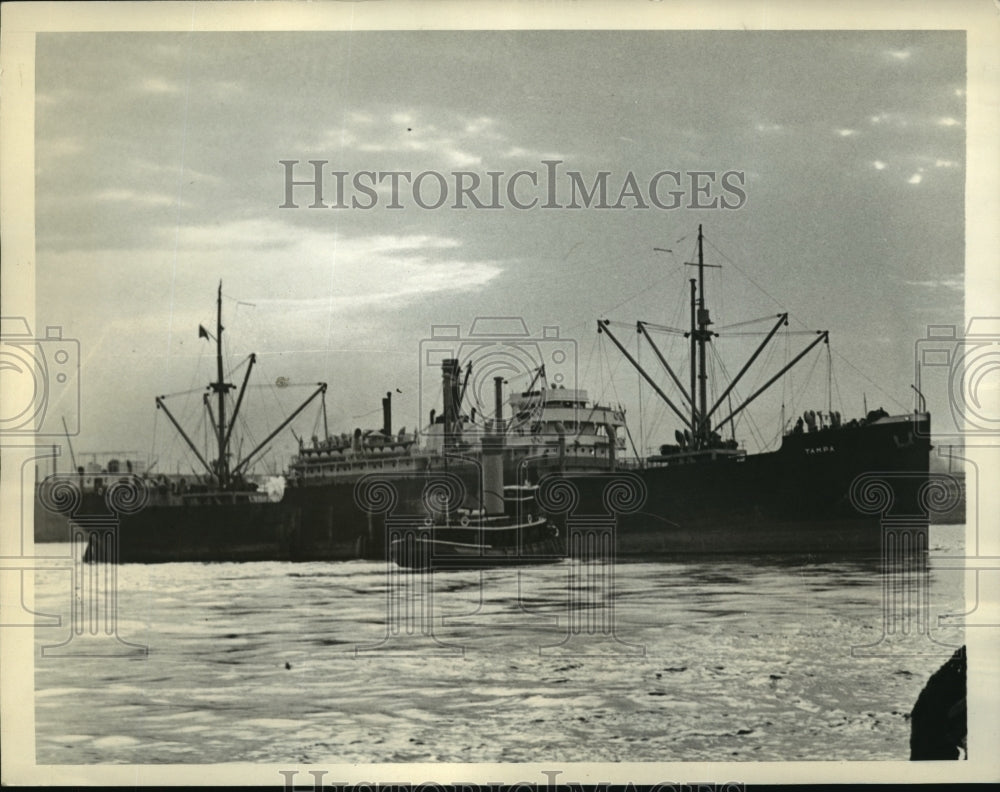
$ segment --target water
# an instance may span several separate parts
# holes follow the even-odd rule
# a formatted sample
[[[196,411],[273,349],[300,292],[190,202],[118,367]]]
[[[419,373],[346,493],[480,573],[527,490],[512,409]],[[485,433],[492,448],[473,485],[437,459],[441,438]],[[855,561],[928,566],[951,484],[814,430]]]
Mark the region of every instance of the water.
[[[41,657],[40,649],[69,637],[70,576],[64,571],[36,572],[35,610],[63,615],[62,628],[36,628],[36,760],[39,764],[281,762],[301,764],[431,762],[820,760],[907,759],[910,711],[929,675],[963,642],[961,627],[937,627],[937,615],[964,611],[961,572],[934,569],[934,558],[961,553],[963,526],[935,526],[931,533],[930,638],[910,631],[902,645],[911,655],[887,656],[887,642],[852,658],[851,647],[875,643],[883,634],[883,581],[874,563],[800,563],[763,558],[617,564],[612,595],[605,600],[608,567],[561,564],[503,571],[435,573],[424,597],[395,600],[432,614],[433,621],[414,621],[414,634],[390,609],[389,592],[417,590],[424,578],[369,562],[128,565],[118,567],[119,636],[148,646],[148,657]],[[433,636],[420,632],[430,622]]]

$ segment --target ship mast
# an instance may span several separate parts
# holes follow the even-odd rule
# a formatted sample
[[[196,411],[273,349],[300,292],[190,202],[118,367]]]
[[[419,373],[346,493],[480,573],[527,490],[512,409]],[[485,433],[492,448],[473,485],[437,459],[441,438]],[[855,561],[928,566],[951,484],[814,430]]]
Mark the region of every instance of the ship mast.
[[[705,268],[722,268],[717,264],[706,264],[704,258],[702,224],[698,226],[697,261],[684,263],[698,268],[697,277],[690,279],[690,328],[687,332],[674,328],[659,328],[683,334],[690,344],[690,386],[686,389],[653,342],[645,322],[637,322],[637,333],[645,337],[690,408],[688,415],[671,401],[650,375],[615,336],[610,329],[610,320],[598,319],[598,333],[606,335],[665,403],[669,406],[685,426],[685,437],[690,430],[690,450],[705,450],[713,447],[713,426],[712,417],[726,401],[730,394],[781,327],[788,325],[788,313],[774,315],[776,323],[713,405],[708,406],[706,346],[717,334],[710,329],[712,324],[705,294]],[[817,337],[796,356],[735,408],[730,404],[729,414],[723,418],[716,418],[714,428],[717,433],[777,381],[819,343],[828,343],[828,331],[815,331]],[[671,252],[660,248],[653,248],[658,251]],[[685,442],[681,439],[680,446],[685,447]]]
[[[711,434],[711,425],[708,418],[707,389],[706,344],[711,339],[712,333],[709,329],[711,322],[705,296],[704,271],[706,267],[720,268],[721,265],[704,264],[702,224],[698,225],[698,261],[689,265],[698,267],[697,297],[695,300],[695,286],[692,278],[692,314],[691,318],[692,354],[697,345],[698,407],[695,414],[693,439],[696,448],[708,447]],[[692,371],[694,374],[695,364],[692,359]],[[692,380],[692,391],[695,384]]]
[[[222,323],[222,283],[220,279],[217,297],[217,319],[216,346],[217,380],[209,384],[209,388],[218,395],[218,420],[217,425],[218,455],[216,474],[221,488],[226,488],[229,483],[228,444],[227,427],[225,408],[225,397],[228,391],[234,388],[233,384],[224,382],[222,347],[222,334],[224,329]]]
[[[218,459],[209,464],[196,445],[167,407],[165,403],[166,396],[157,396],[155,400],[157,409],[162,409],[169,420],[206,471],[217,480],[220,489],[230,488],[253,458],[260,452],[318,395],[325,395],[327,385],[321,381],[314,392],[269,435],[246,456],[238,459],[234,468],[230,468],[229,450],[233,431],[243,402],[252,369],[256,361],[256,354],[250,354],[248,364],[232,413],[227,423],[225,400],[227,392],[236,388],[234,384],[225,382],[222,355],[222,284],[220,280],[217,296],[216,349],[216,366],[217,380],[208,384],[206,389],[218,395],[218,422],[212,415],[207,392],[204,397],[218,445]],[[199,324],[199,338],[212,339],[211,333]]]

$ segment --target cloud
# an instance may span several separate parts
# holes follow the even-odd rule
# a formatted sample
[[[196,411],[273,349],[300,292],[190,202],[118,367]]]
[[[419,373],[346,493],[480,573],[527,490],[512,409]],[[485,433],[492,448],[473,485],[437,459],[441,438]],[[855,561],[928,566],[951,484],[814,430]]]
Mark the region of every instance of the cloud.
[[[180,87],[174,82],[162,78],[150,77],[143,80],[139,86],[140,91],[147,93],[158,94],[175,94],[180,92]]]
[[[125,188],[111,188],[98,191],[94,195],[94,199],[99,201],[131,203],[152,206],[171,206],[178,203],[178,198],[160,193],[137,191]]]
[[[379,155],[379,162],[373,162],[370,156],[367,162],[355,164],[353,170],[399,168],[413,171],[438,169],[501,166],[501,160],[561,158],[559,154],[536,148],[516,144],[495,118],[484,115],[471,115],[440,109],[434,110],[432,122],[427,112],[391,110],[387,108],[365,108],[351,111],[345,115],[340,125],[327,129],[315,138],[301,142],[299,149],[308,158],[338,154],[345,170],[353,168],[345,159],[353,155]]]
[[[964,293],[965,285],[964,278],[960,277],[951,277],[943,279],[915,281],[909,280],[903,281],[907,285],[932,289],[943,288],[960,293]]]
[[[252,262],[253,272],[271,273],[286,270],[284,294],[249,300],[259,303],[277,299],[290,300],[300,310],[370,307],[397,307],[404,302],[436,293],[470,291],[484,287],[504,270],[499,262],[471,259],[462,255],[462,242],[452,237],[428,234],[383,234],[348,236],[316,228],[292,228],[276,221],[245,220],[178,228],[162,226],[160,236],[176,240],[177,258],[189,263],[204,262],[203,266],[221,268],[238,266],[238,262]],[[327,284],[330,288],[317,297],[318,284]]]
[[[169,177],[174,181],[183,179],[189,183],[193,181],[213,183],[217,184],[222,182],[221,178],[217,175],[193,168],[187,163],[174,161],[162,162],[137,157],[130,160],[129,167],[138,174],[142,174],[137,178],[143,178],[147,175],[158,177]]]
[[[67,135],[49,138],[39,138],[37,145],[37,157],[39,161],[49,158],[80,155],[84,148],[83,142],[79,137]]]
[[[528,160],[532,161],[555,160],[565,160],[566,156],[560,153],[528,148],[521,146],[512,146],[503,152],[500,156],[507,159]]]
[[[901,113],[885,112],[880,112],[870,116],[869,120],[872,125],[892,124],[901,127],[909,126],[909,121]]]

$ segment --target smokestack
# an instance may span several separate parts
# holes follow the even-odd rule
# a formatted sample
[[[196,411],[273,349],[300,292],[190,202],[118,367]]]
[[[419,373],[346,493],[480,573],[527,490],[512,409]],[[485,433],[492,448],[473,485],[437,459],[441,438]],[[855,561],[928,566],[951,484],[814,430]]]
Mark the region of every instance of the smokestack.
[[[565,429],[562,423],[558,421],[554,423],[554,428],[558,436],[558,468],[561,473],[565,468],[566,444]]]
[[[443,409],[443,426],[446,445],[451,445],[458,430],[458,415],[457,392],[459,364],[458,359],[446,359],[442,361]]]
[[[494,433],[500,435],[504,435],[503,408],[503,377],[494,377],[495,391]]]
[[[383,424],[382,433],[387,436],[391,436],[392,432],[391,409],[391,392],[387,392],[385,397],[382,401],[383,413]]]
[[[493,431],[483,436],[482,442],[483,454],[482,460],[483,472],[483,508],[487,514],[502,514],[504,510],[503,452],[504,444],[504,437],[502,429],[502,393],[503,377],[495,377],[495,405],[496,411],[493,423]]]
[[[614,425],[606,422],[605,427],[608,436],[609,448],[608,454],[609,456],[609,470],[615,470],[616,466],[616,431]]]

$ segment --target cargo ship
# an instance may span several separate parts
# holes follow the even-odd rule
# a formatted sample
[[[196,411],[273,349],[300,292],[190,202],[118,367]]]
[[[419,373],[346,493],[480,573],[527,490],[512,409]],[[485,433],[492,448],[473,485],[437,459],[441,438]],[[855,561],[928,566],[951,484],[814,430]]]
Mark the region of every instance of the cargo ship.
[[[507,421],[462,413],[462,387],[456,360],[444,365],[445,405],[439,416],[433,411],[421,444],[416,433],[392,432],[391,394],[383,400],[383,428],[302,440],[279,488],[268,490],[247,473],[250,464],[282,430],[328,387],[320,381],[310,396],[247,455],[235,458],[233,434],[256,358],[250,354],[240,388],[225,380],[223,358],[222,287],[219,283],[215,336],[200,325],[199,335],[215,342],[217,378],[208,384],[204,398],[215,445],[211,451],[200,449],[170,410],[163,395],[155,400],[201,467],[190,475],[158,473],[127,455],[105,454],[67,473],[48,475],[36,485],[35,534],[46,541],[70,541],[81,545],[86,562],[136,563],[283,560],[340,560],[389,557],[405,566],[418,566],[426,547],[434,558],[450,556],[454,567],[505,565],[527,552],[550,560],[557,555],[553,530],[535,506],[529,478],[552,464],[578,469],[611,464],[616,450],[607,437],[624,424],[621,409],[587,404],[585,391],[534,388],[510,398],[511,409],[521,418]],[[539,448],[539,427],[553,425],[587,407],[590,418],[573,423],[569,442]],[[392,525],[419,528],[416,553],[404,552],[399,541],[391,551],[386,516]],[[375,515],[364,495],[389,491],[398,510]],[[549,410],[549,418],[539,423],[539,411]]]
[[[696,277],[690,279],[690,326],[682,332],[690,347],[687,384],[656,346],[648,323],[638,322],[635,330],[648,342],[673,385],[661,385],[616,338],[607,319],[598,322],[598,333],[606,334],[673,413],[679,424],[672,440],[645,457],[624,455],[624,409],[590,404],[586,391],[545,384],[543,365],[527,389],[514,391],[508,399],[506,415],[495,411],[503,428],[503,467],[505,482],[538,487],[534,501],[561,538],[560,553],[572,553],[568,538],[588,523],[614,526],[604,538],[614,540],[606,556],[641,558],[687,554],[745,555],[878,556],[884,548],[886,524],[905,525],[906,545],[926,549],[928,519],[936,496],[929,492],[930,416],[924,409],[892,416],[879,407],[849,421],[831,407],[826,412],[809,410],[783,426],[779,448],[751,454],[736,441],[733,420],[829,337],[827,331],[814,331],[814,338],[782,368],[740,402],[735,400],[737,386],[788,320],[787,312],[768,319],[773,326],[729,383],[710,404],[707,350],[720,333],[714,329],[705,294],[704,236],[698,227]],[[291,463],[286,504],[293,508],[311,551],[327,557],[351,544],[360,557],[386,558],[388,524],[407,513],[415,523],[430,510],[422,506],[435,476],[447,475],[473,496],[481,474],[484,433],[465,397],[470,364],[455,358],[441,361],[443,414],[431,414],[420,446],[413,435],[392,434],[390,393],[383,401],[384,419],[381,432],[364,432],[304,449]],[[887,499],[882,510],[872,508],[884,493]],[[465,504],[465,497],[451,492],[453,503]]]
[[[276,492],[269,491],[247,474],[248,466],[311,401],[326,393],[326,383],[318,383],[310,396],[248,454],[237,457],[233,450],[233,433],[257,356],[250,354],[240,387],[225,381],[222,348],[222,283],[218,287],[215,335],[199,325],[199,336],[215,342],[217,379],[208,384],[203,400],[210,421],[217,456],[209,461],[171,412],[163,395],[155,397],[156,408],[163,411],[202,468],[189,476],[158,474],[130,461],[110,460],[103,466],[78,466],[72,473],[49,475],[36,485],[35,520],[48,535],[57,535],[80,546],[85,562],[252,561],[290,557],[288,518]],[[234,407],[228,409],[229,391],[237,391]]]
[[[686,384],[679,368],[670,365],[650,335],[650,323],[636,322],[636,333],[647,341],[672,383],[669,394],[614,335],[609,319],[598,321],[598,333],[606,334],[669,409],[679,424],[673,443],[661,444],[656,453],[618,466],[630,472],[643,503],[618,515],[616,551],[619,557],[683,553],[714,554],[800,554],[824,556],[862,553],[877,557],[884,548],[884,524],[905,525],[906,543],[926,549],[929,512],[939,493],[929,493],[930,415],[926,410],[892,416],[880,407],[848,422],[831,407],[826,413],[809,410],[783,427],[780,448],[752,454],[723,434],[736,418],[820,344],[829,344],[828,331],[814,331],[814,339],[763,384],[740,401],[734,402],[735,388],[788,319],[787,312],[768,318],[773,324],[765,337],[713,402],[709,402],[707,351],[716,336],[705,294],[705,268],[704,249],[703,231],[698,225],[696,276],[690,279],[690,325],[681,332],[690,346]],[[598,508],[585,480],[578,485],[591,510]]]
[[[216,333],[218,377],[208,388],[217,397],[216,458],[210,464],[157,399],[206,472],[186,487],[145,476],[127,477],[141,483],[143,507],[121,513],[116,550],[99,555],[125,562],[372,559],[419,567],[428,557],[447,564],[514,564],[562,558],[590,541],[580,532],[599,524],[604,557],[643,558],[693,554],[878,555],[884,546],[886,521],[906,525],[907,543],[927,548],[930,416],[925,409],[893,416],[878,408],[850,421],[833,410],[806,413],[784,426],[777,450],[750,453],[734,437],[735,418],[829,336],[819,330],[802,351],[746,398],[734,403],[737,385],[789,318],[778,314],[765,338],[714,402],[709,402],[707,350],[722,329],[714,329],[705,294],[703,234],[698,226],[697,276],[690,279],[690,326],[682,332],[689,345],[687,384],[654,343],[649,323],[637,322],[636,331],[650,345],[672,384],[661,386],[617,338],[608,319],[598,321],[598,333],[606,335],[671,411],[680,428],[652,454],[625,453],[628,430],[622,405],[592,403],[586,390],[548,382],[544,363],[538,359],[527,387],[512,387],[505,401],[499,381],[489,418],[469,400],[467,389],[474,361],[445,356],[440,362],[442,402],[414,432],[394,428],[391,391],[384,396],[381,427],[334,434],[302,440],[285,473],[282,497],[269,496],[244,477],[249,460],[315,398],[325,393],[324,383],[248,457],[230,464],[232,426],[241,406],[246,377],[227,421],[227,396],[236,387],[224,381],[221,354],[221,285]],[[108,495],[85,494],[83,511],[100,511]],[[472,553],[479,561],[458,558]]]

